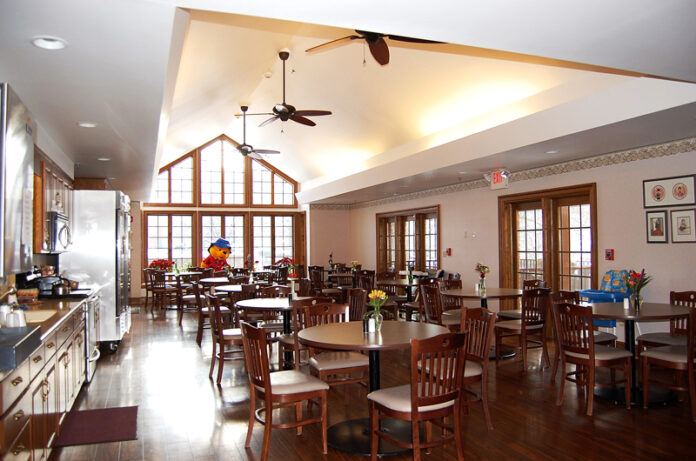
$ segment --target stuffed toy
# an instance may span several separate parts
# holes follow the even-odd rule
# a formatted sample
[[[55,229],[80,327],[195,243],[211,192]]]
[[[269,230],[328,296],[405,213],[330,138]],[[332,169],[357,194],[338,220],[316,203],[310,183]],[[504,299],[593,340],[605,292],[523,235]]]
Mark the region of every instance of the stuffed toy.
[[[230,267],[226,260],[230,253],[231,248],[230,243],[226,240],[219,238],[208,247],[209,256],[202,261],[201,266],[205,268],[212,268],[215,270],[222,270],[226,267]]]

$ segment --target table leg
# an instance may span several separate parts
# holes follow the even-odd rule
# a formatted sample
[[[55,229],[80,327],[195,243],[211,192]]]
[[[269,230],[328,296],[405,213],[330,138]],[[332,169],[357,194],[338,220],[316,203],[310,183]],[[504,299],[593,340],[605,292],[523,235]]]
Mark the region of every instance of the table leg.
[[[409,285],[406,290],[406,301],[410,303],[411,302],[413,301],[412,289],[413,287]]]
[[[286,335],[292,333],[291,326],[290,315],[290,311],[286,310],[283,313],[283,331]],[[293,361],[293,351],[284,351],[284,369],[290,369],[294,368],[289,364]]]
[[[369,392],[380,389],[380,370],[379,351],[375,350],[369,350]]]
[[[508,347],[501,347],[500,355],[499,359],[507,359],[512,358],[516,356],[516,352],[512,349]],[[496,350],[495,345],[493,345],[490,352],[489,357],[490,360],[495,360],[497,351]],[[482,308],[488,308],[487,299],[488,298],[482,297],[480,301]]]

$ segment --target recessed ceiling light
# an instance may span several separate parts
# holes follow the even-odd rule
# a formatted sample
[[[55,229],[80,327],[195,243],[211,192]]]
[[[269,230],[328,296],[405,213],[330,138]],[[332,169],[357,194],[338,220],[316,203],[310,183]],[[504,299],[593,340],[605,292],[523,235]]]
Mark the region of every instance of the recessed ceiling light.
[[[67,46],[67,42],[63,39],[57,37],[45,36],[39,36],[32,38],[31,42],[35,46],[42,49],[51,50],[58,50],[63,49]]]
[[[98,125],[96,123],[92,122],[82,121],[84,122],[78,122],[77,125],[84,128],[94,128]]]
[[[466,171],[459,171],[458,174],[468,174],[468,172]]]
[[[268,71],[264,73],[263,76],[267,79],[271,78],[273,74],[271,71]]]
[[[559,152],[558,150],[550,150],[545,152],[547,153],[545,154],[555,154]]]
[[[101,157],[96,159],[99,161],[103,161],[104,162],[109,161],[112,159],[104,157]]]

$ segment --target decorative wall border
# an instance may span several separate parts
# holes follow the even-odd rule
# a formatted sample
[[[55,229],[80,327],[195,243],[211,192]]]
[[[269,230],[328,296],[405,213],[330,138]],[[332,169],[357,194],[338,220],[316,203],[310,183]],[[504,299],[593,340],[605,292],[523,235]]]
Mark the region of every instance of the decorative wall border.
[[[549,176],[584,170],[660,157],[675,155],[696,150],[696,137],[692,137],[670,142],[609,153],[537,168],[512,173],[509,178],[510,182],[529,180]],[[311,204],[309,209],[330,209],[339,210],[364,208],[422,198],[487,187],[488,183],[483,179],[470,181],[444,186],[392,197],[348,205],[332,204]]]

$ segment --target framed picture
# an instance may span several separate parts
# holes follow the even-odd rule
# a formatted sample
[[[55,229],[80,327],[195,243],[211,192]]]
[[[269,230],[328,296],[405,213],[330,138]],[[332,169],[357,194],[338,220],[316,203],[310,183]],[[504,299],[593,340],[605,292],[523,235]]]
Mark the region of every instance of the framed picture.
[[[696,232],[694,226],[695,225],[696,209],[688,209],[684,210],[675,210],[671,211],[672,243],[683,243],[696,242]]]
[[[643,180],[643,188],[644,208],[692,205],[695,203],[694,187],[695,183],[694,175],[647,180]]]
[[[667,211],[662,210],[660,211],[650,211],[646,212],[646,227],[647,243],[668,243],[667,216]]]

